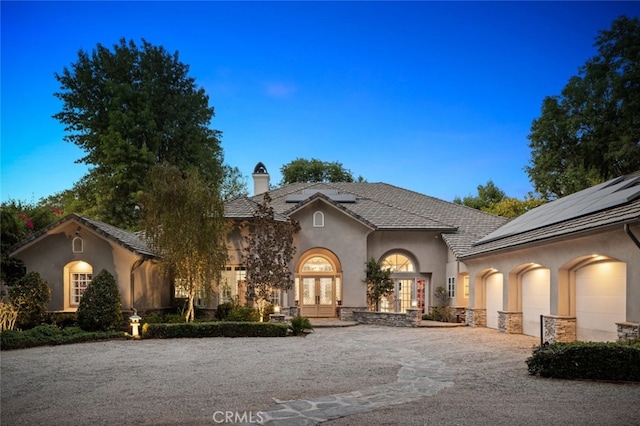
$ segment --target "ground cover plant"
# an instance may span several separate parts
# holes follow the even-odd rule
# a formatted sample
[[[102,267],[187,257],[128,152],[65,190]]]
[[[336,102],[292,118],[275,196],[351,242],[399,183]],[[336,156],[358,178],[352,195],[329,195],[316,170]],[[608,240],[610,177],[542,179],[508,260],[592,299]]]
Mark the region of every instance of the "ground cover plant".
[[[526,360],[529,374],[544,377],[568,379],[610,380],[617,381],[640,381],[640,339],[618,342],[579,342],[546,344],[534,349],[532,356]]]
[[[76,343],[122,338],[126,338],[126,333],[119,331],[107,331],[91,332],[85,331],[78,327],[73,327],[59,328],[54,325],[49,324],[45,325],[40,325],[26,331],[10,330],[6,330],[0,333],[0,350],[20,349],[41,346],[49,346]]]
[[[142,332],[142,338],[193,338],[216,337],[286,337],[288,333],[288,326],[283,323],[259,322],[220,321],[218,322],[207,322],[175,323],[171,324],[165,323],[147,323],[143,325]]]

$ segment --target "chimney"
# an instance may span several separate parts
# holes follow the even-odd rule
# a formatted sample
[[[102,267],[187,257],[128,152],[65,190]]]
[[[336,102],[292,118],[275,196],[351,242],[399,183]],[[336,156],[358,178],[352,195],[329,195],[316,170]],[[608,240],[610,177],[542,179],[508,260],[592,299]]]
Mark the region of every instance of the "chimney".
[[[253,171],[254,191],[254,195],[258,195],[269,191],[270,179],[269,175],[266,168],[262,162],[258,162]]]

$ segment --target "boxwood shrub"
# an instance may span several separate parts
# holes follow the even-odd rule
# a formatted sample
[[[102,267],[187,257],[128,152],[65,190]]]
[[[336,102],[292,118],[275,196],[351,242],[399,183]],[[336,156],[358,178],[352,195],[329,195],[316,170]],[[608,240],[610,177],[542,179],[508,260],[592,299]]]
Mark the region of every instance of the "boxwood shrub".
[[[527,359],[528,370],[531,375],[536,375],[555,378],[624,381],[640,381],[640,340],[628,342],[587,342],[555,343],[542,346],[534,349],[532,356]]]
[[[288,326],[282,323],[267,323],[221,321],[223,322],[198,322],[174,324],[158,324],[148,323],[143,326],[143,338],[191,338],[214,337],[283,337],[287,336]]]
[[[20,349],[41,346],[57,345],[121,338],[125,338],[125,333],[116,331],[102,332],[88,332],[83,330],[78,327],[69,327],[61,329],[53,325],[41,325],[26,331],[6,330],[0,333],[0,346],[1,350]]]

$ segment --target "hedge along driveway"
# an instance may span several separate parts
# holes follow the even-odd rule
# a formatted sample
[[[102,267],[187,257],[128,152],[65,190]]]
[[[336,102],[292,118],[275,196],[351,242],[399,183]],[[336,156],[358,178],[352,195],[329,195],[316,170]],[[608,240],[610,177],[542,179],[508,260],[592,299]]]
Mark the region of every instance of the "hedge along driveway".
[[[538,339],[525,336],[499,334],[495,330],[463,328],[443,329],[411,328],[401,329],[369,326],[330,329],[321,328],[304,338],[293,337],[277,339],[249,338],[158,339],[122,340],[3,352],[0,363],[2,379],[1,424],[160,424],[211,425],[216,411],[248,412],[272,409],[276,404],[273,399],[284,400],[320,399],[326,396],[355,391],[397,382],[402,357],[412,351],[425,358],[443,363],[453,374],[454,385],[421,400],[329,421],[322,425],[398,424],[409,425],[442,424],[518,425],[527,424],[633,424],[640,416],[640,386],[634,385],[548,379],[530,376],[525,363]]]

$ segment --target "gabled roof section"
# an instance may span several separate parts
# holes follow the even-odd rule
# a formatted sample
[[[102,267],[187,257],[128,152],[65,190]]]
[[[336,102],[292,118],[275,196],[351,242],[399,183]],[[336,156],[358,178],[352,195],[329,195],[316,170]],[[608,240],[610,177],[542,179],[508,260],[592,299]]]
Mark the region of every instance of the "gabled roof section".
[[[72,213],[51,224],[10,248],[8,253],[13,253],[43,237],[50,231],[69,221],[75,221],[94,231],[106,239],[113,241],[127,249],[140,255],[151,257],[158,257],[158,255],[151,250],[145,241],[136,234],[105,223],[76,214]]]
[[[226,219],[237,220],[252,220],[258,208],[258,201],[255,200],[256,196],[253,199],[243,195],[232,198],[224,203],[224,216]],[[274,220],[283,222],[287,220],[286,216],[274,210]]]
[[[629,175],[617,178],[559,199],[531,210],[513,220],[477,241],[466,255],[473,256],[581,232],[589,231],[617,224],[634,222],[640,220],[640,171]]]
[[[291,214],[315,199],[320,198],[376,230],[423,230],[443,232],[445,241],[456,254],[460,254],[470,247],[472,242],[476,241],[506,222],[504,218],[482,212],[478,210],[432,197],[384,183],[353,182],[355,183],[294,183],[269,191],[274,210],[285,215]],[[259,195],[251,198],[258,202],[263,198]],[[296,199],[303,199],[295,204],[290,201]],[[342,198],[355,201],[341,202]]]

